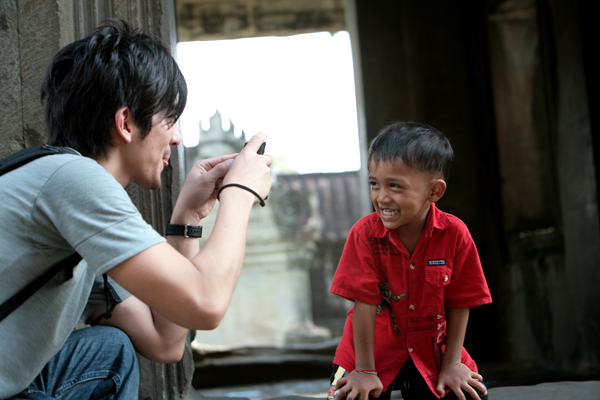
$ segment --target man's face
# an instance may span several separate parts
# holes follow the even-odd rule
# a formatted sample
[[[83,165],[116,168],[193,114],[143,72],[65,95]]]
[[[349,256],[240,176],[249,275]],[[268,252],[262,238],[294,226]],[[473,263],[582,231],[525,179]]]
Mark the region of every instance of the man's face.
[[[369,180],[371,188],[371,199],[374,207],[385,227],[389,229],[423,229],[429,207],[429,197],[431,190],[431,186],[424,173],[408,167],[402,162],[392,163],[388,162],[376,164],[371,161]]]
[[[136,183],[143,187],[154,189],[160,188],[161,182],[161,172],[168,165],[171,153],[171,146],[177,146],[181,141],[181,136],[176,123],[172,120],[163,118],[164,112],[153,115],[153,124],[151,130],[145,138],[141,138],[141,129],[137,128],[132,140],[130,156],[127,163],[131,177],[131,181]]]

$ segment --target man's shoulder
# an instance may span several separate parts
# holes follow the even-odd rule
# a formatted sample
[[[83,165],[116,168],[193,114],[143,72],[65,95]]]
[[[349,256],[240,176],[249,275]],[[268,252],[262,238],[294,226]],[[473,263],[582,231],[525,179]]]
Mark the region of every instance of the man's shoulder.
[[[85,170],[98,170],[103,169],[96,161],[88,157],[72,154],[58,154],[56,155],[48,156],[32,161],[29,165],[33,168],[50,168],[56,170],[60,169]]]
[[[0,197],[3,201],[25,201],[32,204],[49,196],[62,198],[66,195],[79,193],[83,196],[84,192],[95,193],[99,190],[105,190],[110,187],[112,192],[121,187],[111,174],[94,160],[83,156],[70,154],[57,154],[42,157],[29,162],[1,176]]]
[[[15,179],[23,182],[32,181],[30,182],[43,181],[51,177],[59,171],[70,171],[75,174],[88,174],[104,170],[95,160],[82,156],[74,154],[55,154],[38,158],[27,163],[2,176],[7,179]]]
[[[42,181],[46,191],[50,187],[60,187],[77,189],[78,192],[85,191],[95,192],[99,190],[105,190],[109,187],[119,191],[123,189],[113,176],[94,160],[90,158],[76,155],[61,154],[45,157],[32,163],[33,172],[37,175],[37,180]]]

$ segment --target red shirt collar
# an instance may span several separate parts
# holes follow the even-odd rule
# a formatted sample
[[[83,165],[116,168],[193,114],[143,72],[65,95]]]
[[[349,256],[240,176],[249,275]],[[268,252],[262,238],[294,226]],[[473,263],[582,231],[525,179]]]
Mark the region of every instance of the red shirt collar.
[[[430,238],[433,233],[433,229],[445,230],[452,224],[446,214],[437,208],[435,203],[431,203],[427,218],[426,224],[424,230],[426,238]],[[379,217],[378,217],[370,232],[371,237],[382,238],[386,236],[390,231],[384,226]]]

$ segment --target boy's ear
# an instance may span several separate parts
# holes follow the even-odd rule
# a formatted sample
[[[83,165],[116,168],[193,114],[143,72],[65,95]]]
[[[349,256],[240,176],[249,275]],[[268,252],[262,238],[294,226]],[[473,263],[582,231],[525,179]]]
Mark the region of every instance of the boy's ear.
[[[437,202],[444,194],[447,187],[445,180],[441,179],[433,179],[430,184],[430,188],[429,201],[432,202]]]
[[[132,114],[129,108],[125,106],[118,109],[115,114],[115,118],[113,128],[113,134],[117,136],[113,139],[124,141],[126,143],[131,143],[133,136],[133,132],[135,125]]]

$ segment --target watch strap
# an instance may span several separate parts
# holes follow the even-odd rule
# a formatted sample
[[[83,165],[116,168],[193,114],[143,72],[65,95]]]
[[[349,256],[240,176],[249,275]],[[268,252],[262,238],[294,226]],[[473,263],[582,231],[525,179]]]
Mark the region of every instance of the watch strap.
[[[169,221],[166,225],[165,235],[177,235],[187,237],[193,237],[202,238],[202,226],[185,225],[171,224]]]

